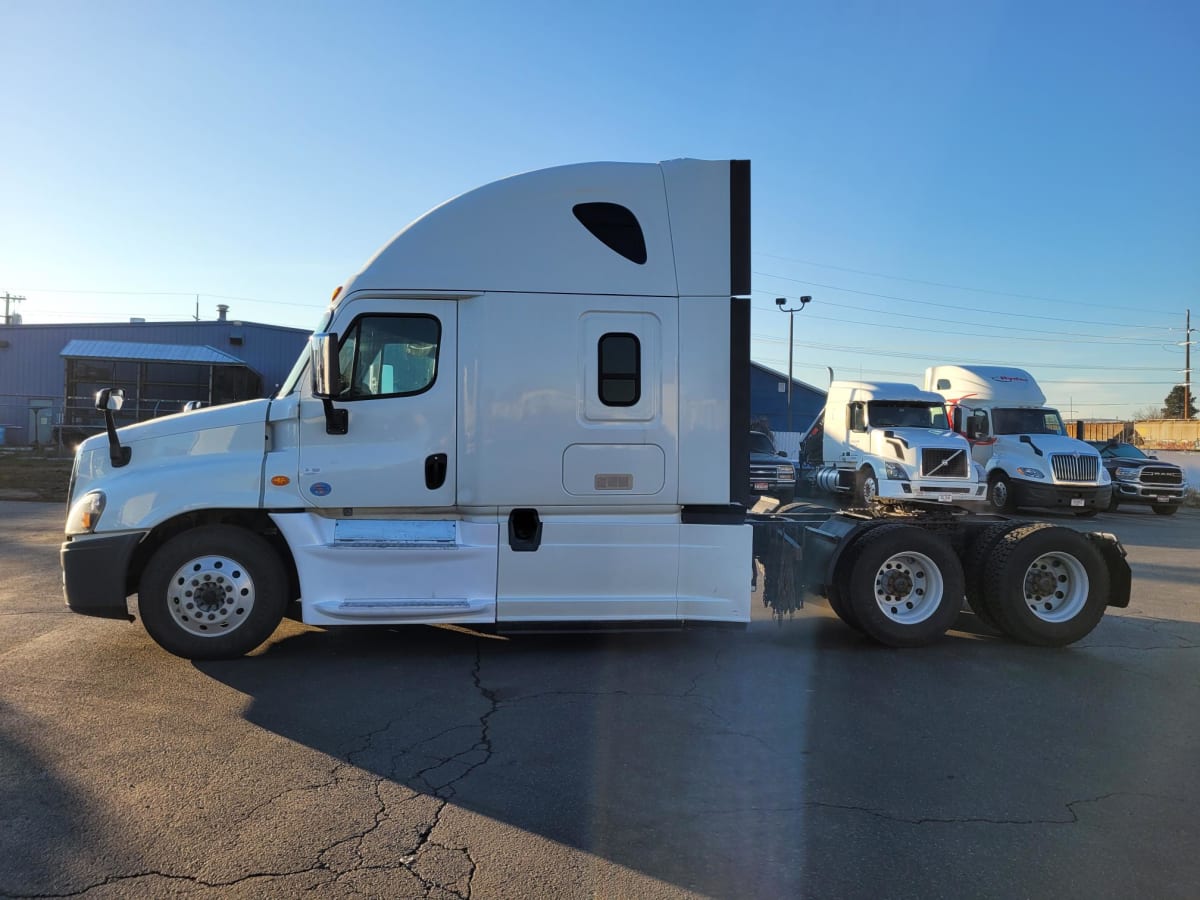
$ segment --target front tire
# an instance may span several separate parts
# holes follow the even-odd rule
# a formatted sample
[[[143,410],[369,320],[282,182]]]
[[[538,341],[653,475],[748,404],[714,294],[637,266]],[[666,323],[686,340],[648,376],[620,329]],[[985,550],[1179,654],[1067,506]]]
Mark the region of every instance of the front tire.
[[[1015,511],[1016,505],[1011,480],[1001,472],[993,478],[989,491],[989,500],[994,511],[1001,514],[1009,514]]]
[[[195,528],[168,540],[152,557],[143,574],[139,588],[138,609],[148,633],[162,648],[175,655],[192,660],[232,658],[244,655],[264,642],[281,622],[287,603],[287,579],[285,569],[275,550],[261,536],[236,526],[217,525]]]
[[[866,465],[857,473],[854,494],[855,506],[863,508],[869,507],[878,496],[878,482],[873,469]]]
[[[940,638],[956,620],[965,592],[963,571],[960,561],[949,544],[932,533],[911,525],[890,524],[875,527],[849,548],[846,563],[847,591],[838,599],[851,610],[853,619],[867,636],[890,647],[912,647],[926,645]]]
[[[1170,516],[1176,513],[1179,507],[1175,505],[1153,505],[1152,509],[1155,514],[1163,516]]]
[[[1109,594],[1108,570],[1100,553],[1086,537],[1073,529],[1043,523],[1015,529],[999,539],[985,569],[983,600],[1000,627],[1010,637],[1025,643],[1043,646],[1064,646],[1082,639],[1098,625],[1104,613]]]

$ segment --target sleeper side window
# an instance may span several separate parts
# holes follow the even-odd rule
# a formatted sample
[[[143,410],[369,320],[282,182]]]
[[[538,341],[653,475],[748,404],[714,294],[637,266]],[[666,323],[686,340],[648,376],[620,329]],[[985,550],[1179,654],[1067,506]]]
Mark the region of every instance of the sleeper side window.
[[[345,401],[388,397],[411,396],[428,390],[436,381],[440,330],[440,323],[435,317],[426,315],[368,315],[356,319],[342,339],[339,351],[339,361],[342,389],[338,399]]]
[[[608,406],[627,407],[636,405],[641,398],[641,348],[639,339],[633,333],[606,333],[598,341],[598,388],[600,401]]]

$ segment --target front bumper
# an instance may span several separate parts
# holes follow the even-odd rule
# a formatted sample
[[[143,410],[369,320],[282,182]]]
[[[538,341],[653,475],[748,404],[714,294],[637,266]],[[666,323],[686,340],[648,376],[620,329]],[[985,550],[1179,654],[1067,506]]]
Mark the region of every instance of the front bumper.
[[[1137,482],[1129,482],[1113,481],[1114,498],[1121,502],[1128,503],[1140,503],[1156,505],[1176,505],[1182,503],[1185,495],[1185,486],[1180,485],[1164,486],[1145,485]]]
[[[132,621],[133,617],[128,614],[126,584],[130,560],[137,546],[145,536],[145,531],[110,536],[68,540],[61,545],[60,552],[65,603],[72,611],[86,615]]]
[[[1106,509],[1109,503],[1111,492],[1111,485],[1105,485],[1097,487],[1041,484],[1018,480],[1013,480],[1011,484],[1015,497],[1015,505],[1052,508],[1085,509]]]

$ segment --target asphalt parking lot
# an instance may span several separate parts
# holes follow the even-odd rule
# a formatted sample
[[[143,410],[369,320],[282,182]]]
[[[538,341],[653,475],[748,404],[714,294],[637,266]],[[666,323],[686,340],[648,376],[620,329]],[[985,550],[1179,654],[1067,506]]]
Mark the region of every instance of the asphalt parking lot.
[[[1200,510],[1165,519],[1137,509],[1064,523],[1118,534],[1134,569],[1134,600],[1072,649],[1038,650],[995,639],[964,614],[957,630],[935,647],[900,652],[869,645],[817,604],[778,626],[760,605],[748,631],[499,639],[450,628],[315,629],[287,622],[253,658],[195,664],[166,655],[135,625],[75,616],[62,607],[57,556],[63,510],[59,504],[0,503],[0,897],[286,897],[309,891],[315,896],[430,897],[1195,897],[1200,873]]]

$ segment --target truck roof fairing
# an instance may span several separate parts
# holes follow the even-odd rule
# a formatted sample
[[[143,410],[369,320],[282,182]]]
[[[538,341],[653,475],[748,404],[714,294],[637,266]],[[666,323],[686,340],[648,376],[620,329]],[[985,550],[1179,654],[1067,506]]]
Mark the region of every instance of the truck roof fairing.
[[[520,174],[471,190],[425,213],[392,238],[345,287],[338,301],[358,291],[502,292],[653,296],[728,296],[749,294],[749,162],[682,159],[653,164],[602,162],[569,165]]]
[[[909,383],[865,381],[835,381],[830,384],[829,394],[845,391],[851,401],[881,401],[943,404],[945,399],[939,394],[921,389],[917,386]]]
[[[1045,395],[1033,377],[1026,371],[1015,367],[942,365],[925,369],[925,387],[952,398],[1005,403],[1015,406],[1040,407],[1046,403]],[[948,383],[947,387],[938,387],[943,383]]]

